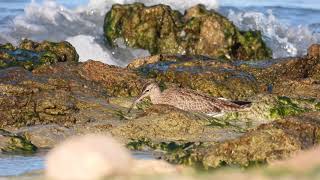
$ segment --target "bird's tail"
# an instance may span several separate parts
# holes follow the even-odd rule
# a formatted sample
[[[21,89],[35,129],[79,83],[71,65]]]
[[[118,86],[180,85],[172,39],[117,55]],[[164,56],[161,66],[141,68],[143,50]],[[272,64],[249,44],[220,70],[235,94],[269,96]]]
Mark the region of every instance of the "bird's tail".
[[[235,104],[236,104],[241,108],[245,109],[246,108],[250,108],[252,106],[252,102],[242,101],[230,101]]]
[[[252,103],[251,102],[241,101],[231,101],[223,100],[221,103],[220,109],[223,111],[244,111],[251,107]]]

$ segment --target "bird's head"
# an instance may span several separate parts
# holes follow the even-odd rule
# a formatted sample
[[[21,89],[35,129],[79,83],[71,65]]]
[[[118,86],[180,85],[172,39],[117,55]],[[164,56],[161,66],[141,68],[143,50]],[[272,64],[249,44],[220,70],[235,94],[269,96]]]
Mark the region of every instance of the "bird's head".
[[[158,97],[161,92],[160,88],[159,88],[158,84],[154,83],[150,83],[146,85],[145,85],[142,91],[142,92],[137,98],[134,102],[129,110],[129,113],[135,105],[143,100],[144,98],[149,97],[150,97],[151,101],[153,100],[157,95]]]

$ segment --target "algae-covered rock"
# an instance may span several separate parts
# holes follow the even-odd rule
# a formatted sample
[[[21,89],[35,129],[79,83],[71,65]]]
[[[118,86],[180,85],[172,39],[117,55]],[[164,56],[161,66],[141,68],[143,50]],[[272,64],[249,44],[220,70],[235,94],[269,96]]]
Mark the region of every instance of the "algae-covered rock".
[[[315,44],[311,45],[308,49],[308,57],[311,58],[319,59],[320,57],[320,44]]]
[[[191,8],[186,11],[184,16],[179,11],[172,10],[169,6],[161,5],[147,7],[139,3],[125,5],[114,5],[111,10],[107,13],[105,20],[104,29],[105,36],[107,40],[111,45],[115,46],[118,38],[124,39],[126,44],[131,47],[140,48],[149,50],[153,54],[173,54],[204,55],[227,59],[241,59],[246,60],[267,59],[271,57],[271,51],[266,46],[262,39],[261,33],[252,31],[243,32],[238,30],[233,23],[213,10],[209,11],[204,6],[200,5]]]
[[[202,148],[209,145],[210,144],[215,144],[213,143],[191,142],[153,142],[149,139],[139,139],[137,140],[133,140],[128,143],[127,142],[127,146],[130,150],[139,151],[149,151],[151,150],[161,152],[164,154],[159,154],[162,158],[171,163],[176,164],[180,164],[197,167],[196,166],[202,167],[200,166],[202,166],[200,162],[197,158],[195,150],[201,147]]]
[[[13,67],[0,70],[0,116],[2,119],[0,122],[0,127],[21,127],[37,125],[57,124],[68,127],[89,122],[97,122],[107,120],[119,122],[120,116],[119,112],[126,112],[127,108],[117,104],[109,104],[109,98],[111,96],[124,98],[128,96],[137,96],[143,85],[144,80],[135,73],[129,70],[117,67],[105,65],[102,62],[88,61],[89,62],[76,64],[72,63],[59,62],[55,64],[42,66],[30,72],[21,67]],[[127,100],[126,104],[133,103]],[[108,122],[103,124],[111,125]],[[92,129],[99,129],[92,126]],[[102,125],[100,129],[104,129]]]
[[[27,154],[31,153],[35,153],[37,149],[37,147],[33,145],[30,141],[26,140],[26,138],[22,136],[0,129],[0,152],[7,153],[23,153],[23,154],[27,153]]]
[[[32,51],[39,52],[50,52],[56,55],[59,62],[78,62],[79,58],[79,56],[75,49],[70,43],[66,41],[60,42],[56,42],[44,41],[40,43],[29,40],[23,40],[20,44],[19,48]]]
[[[78,55],[76,51],[72,45],[67,42],[63,42],[57,43],[46,41],[39,43],[28,40],[23,40],[20,45],[20,47],[15,47],[11,44],[0,45],[0,69],[10,67],[16,66],[20,66],[28,70],[32,70],[42,65],[48,65],[53,64],[59,62],[66,62],[64,61],[73,62],[78,62]]]
[[[47,125],[40,125],[20,128],[16,133],[21,134],[28,140],[33,144],[39,148],[51,148],[55,146],[63,141],[67,138],[76,135],[75,131],[73,129],[65,127],[60,125],[54,124],[51,124]]]
[[[217,97],[222,97],[229,98],[235,100],[243,99],[254,95],[258,92],[258,88],[257,83],[254,78],[251,74],[246,72],[230,68],[229,70],[227,64],[214,65],[210,66],[207,60],[177,60],[177,62],[165,61],[160,61],[156,63],[144,65],[139,68],[141,74],[149,78],[154,78],[157,82],[162,83],[173,83],[177,84],[181,87],[188,88],[201,91],[210,95]]]
[[[212,157],[216,160],[207,160],[214,164],[209,167],[217,167],[221,165],[229,165],[250,166],[256,163],[265,163],[279,157],[283,158],[289,156],[293,152],[312,146],[311,142],[316,140],[312,136],[312,125],[302,121],[290,121],[284,118],[294,115],[299,119],[300,115],[304,118],[312,116],[303,113],[313,111],[313,115],[317,114],[319,102],[312,99],[292,99],[285,97],[270,95],[260,95],[251,99],[252,101],[252,106],[244,111],[226,113],[218,117],[207,117],[204,115],[186,112],[167,106],[153,106],[149,109],[145,109],[145,113],[112,130],[113,135],[129,140],[128,147],[135,150],[160,150],[164,153],[163,158],[173,163],[190,165],[195,166],[207,166],[202,158],[208,156],[197,149],[212,149],[209,153],[214,153],[216,147],[221,147],[218,153],[227,153],[216,157]],[[239,147],[239,152],[231,150]],[[211,145],[216,145],[213,149]]]
[[[306,113],[299,116],[282,119],[268,124],[262,125],[255,130],[247,133],[240,138],[223,142],[206,149],[203,155],[203,165],[206,167],[216,167],[228,165],[250,166],[253,163],[269,163],[270,161],[283,159],[289,157],[294,153],[300,150],[309,148],[319,143],[319,132],[320,128],[318,111],[313,113]]]
[[[54,122],[63,124],[69,122],[71,123],[75,121],[73,114],[78,111],[78,109],[75,100],[69,92],[64,90],[45,90],[40,88],[35,85],[22,85],[14,86],[5,84],[1,84],[0,97],[0,116],[2,117],[2,121],[0,123],[0,127],[11,126],[16,126],[20,127],[22,126],[46,123],[54,123]],[[44,83],[43,86],[47,86]]]
[[[136,118],[128,121],[117,127],[116,127],[111,131],[114,136],[120,137],[126,141],[144,139],[148,139],[152,142],[168,142],[172,141],[177,142],[177,141],[186,142],[221,141],[239,136],[244,132],[234,126],[218,122],[203,115],[186,112],[170,106],[160,105],[154,105],[145,112]]]
[[[319,59],[306,57],[278,59],[255,62],[238,61],[230,63],[202,56],[159,55],[138,59],[127,65],[130,70],[136,70],[139,74],[148,78],[152,78],[161,84],[174,83],[181,87],[189,88],[203,92],[216,97],[222,97],[235,100],[246,100],[248,98],[260,93],[274,93],[280,96],[299,97],[306,97],[315,98],[319,97],[319,93],[317,93],[320,88],[318,81],[320,74],[320,63]]]
[[[205,156],[203,162],[205,167],[216,167],[228,165],[230,166],[234,165],[245,166],[249,166],[253,163],[266,163],[276,159],[289,157],[292,153],[297,151],[301,149],[301,145],[298,141],[284,133],[283,131],[275,129],[269,130],[263,130],[251,132],[240,138],[235,140],[222,143],[208,150],[208,152]]]
[[[236,127],[244,132],[245,132],[258,126],[265,123],[269,123],[289,116],[293,116],[305,113],[306,112],[319,112],[318,105],[319,101],[312,98],[307,99],[301,98],[291,98],[283,96],[270,95],[266,94],[261,94],[248,99],[251,103],[251,107],[245,110],[236,112],[227,112],[220,116],[215,118],[218,122],[227,124],[227,125]]]
[[[86,63],[82,64],[80,69],[79,74],[85,79],[96,82],[101,83],[104,87],[110,96],[137,96],[141,91],[145,81],[134,72],[129,70],[118,67],[107,65],[97,61],[87,61]]]
[[[123,137],[127,139],[136,139],[149,138],[155,141],[159,141],[163,140],[174,141],[185,140],[193,138],[199,138],[203,131],[206,124],[209,124],[209,122],[203,121],[196,117],[192,117],[192,115],[183,112],[178,109],[172,107],[164,106],[156,106],[158,107],[151,110],[147,112],[151,113],[144,117],[136,119],[133,121],[129,121],[125,124],[118,127],[112,131],[112,134],[116,136]]]
[[[79,117],[78,115],[80,110],[87,109],[96,103],[84,99],[88,97],[94,97],[98,101],[102,101],[102,99],[107,102],[106,94],[102,86],[81,78],[77,71],[79,67],[77,65],[63,64],[58,64],[51,66],[41,67],[32,73],[22,68],[17,67],[4,69],[0,71],[0,116],[1,118],[0,127],[17,127],[35,125],[43,125],[53,123],[65,125],[73,124],[78,121],[88,121],[89,117]]]
[[[8,49],[0,49],[0,69],[15,66],[19,66],[23,67],[28,70],[32,70],[40,65],[51,64],[58,62],[56,55],[50,52],[45,52],[37,53],[32,51],[20,49],[12,49],[14,50]]]

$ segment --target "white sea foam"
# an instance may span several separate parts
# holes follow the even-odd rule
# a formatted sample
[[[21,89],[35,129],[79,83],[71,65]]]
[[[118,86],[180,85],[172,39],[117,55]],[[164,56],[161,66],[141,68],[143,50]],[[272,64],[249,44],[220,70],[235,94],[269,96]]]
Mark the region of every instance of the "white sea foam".
[[[79,60],[82,62],[86,61],[89,59],[98,60],[104,63],[112,65],[117,65],[117,60],[111,55],[107,49],[102,47],[97,43],[95,41],[94,37],[90,36],[83,35],[80,35],[68,38],[67,37],[67,41],[71,43],[76,49],[78,53],[80,58]]]
[[[218,7],[218,1],[216,0],[187,0],[189,1],[181,0],[111,0],[107,1],[103,0],[90,0],[90,1],[86,7],[85,5],[85,9],[96,10],[100,10],[104,11],[111,8],[112,4],[127,4],[137,2],[143,3],[148,6],[152,5],[161,4],[165,4],[170,6],[175,9],[177,9],[183,12],[185,9],[189,8],[198,4],[202,4],[206,6],[209,9],[217,9]],[[84,8],[79,8],[82,9]]]
[[[312,32],[308,27],[300,25],[300,26],[293,27],[282,22],[281,22],[274,16],[272,11],[270,10],[265,14],[261,12],[253,12],[255,11],[247,12],[235,12],[230,9],[228,16],[229,19],[235,23],[235,25],[244,30],[257,30],[261,31],[267,44],[273,51],[273,56],[274,58],[294,56],[304,55],[306,52],[308,46],[313,43],[319,42],[320,36]]]

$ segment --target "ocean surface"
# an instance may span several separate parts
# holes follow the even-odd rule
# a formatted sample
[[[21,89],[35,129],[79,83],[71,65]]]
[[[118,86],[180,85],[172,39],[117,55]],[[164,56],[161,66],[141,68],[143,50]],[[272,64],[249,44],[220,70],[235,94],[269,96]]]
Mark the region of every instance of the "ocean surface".
[[[43,169],[44,167],[45,162],[44,158],[46,153],[48,152],[44,151],[38,153],[31,156],[11,155],[0,154],[0,179],[2,180],[1,177],[15,176],[24,174],[25,173]],[[154,157],[151,153],[145,152],[132,152],[133,157],[137,159],[154,159]]]
[[[215,9],[234,22],[235,25],[244,30],[250,29],[262,31],[264,39],[273,50],[273,54],[274,58],[286,57],[304,55],[308,46],[313,43],[320,43],[320,0],[221,0],[221,2],[213,0],[99,0],[32,0],[0,0],[0,43],[10,42],[16,45],[24,38],[35,40],[47,40],[56,41],[67,40],[75,46],[80,56],[80,61],[85,61],[89,59],[99,60],[105,63],[122,66],[126,66],[130,59],[137,57],[146,56],[150,53],[144,50],[128,48],[121,44],[119,48],[115,49],[109,49],[105,47],[103,40],[103,22],[105,13],[109,10],[114,3],[122,3],[143,2],[149,5],[160,3],[165,3],[182,12],[187,8],[199,3],[205,4],[208,9]],[[43,168],[43,155],[27,156],[10,156],[0,155],[0,176],[13,175],[17,175],[32,170]]]

